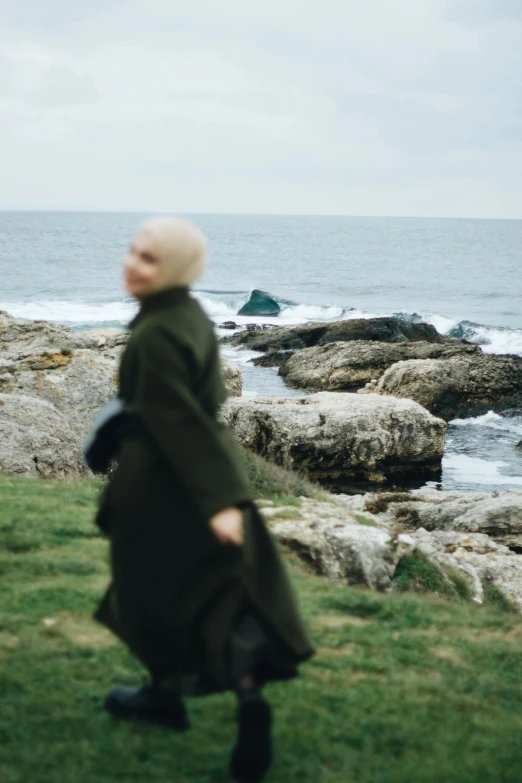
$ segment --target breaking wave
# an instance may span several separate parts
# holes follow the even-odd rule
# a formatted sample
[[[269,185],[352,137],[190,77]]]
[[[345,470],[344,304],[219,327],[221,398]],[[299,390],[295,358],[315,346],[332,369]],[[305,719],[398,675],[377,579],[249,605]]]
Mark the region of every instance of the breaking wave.
[[[250,316],[237,316],[238,312],[250,297],[250,291],[216,291],[196,290],[195,294],[208,316],[218,323],[231,319],[241,326],[251,322],[289,325],[319,321],[390,316],[394,315],[410,322],[425,321],[432,324],[442,334],[465,339],[480,345],[485,353],[503,354],[510,353],[522,356],[522,329],[484,325],[465,320],[455,320],[440,314],[376,313],[368,312],[352,307],[345,307],[329,304],[322,305],[293,302],[282,298],[274,297],[282,309],[278,317]],[[0,302],[0,308],[16,317],[48,320],[69,325],[76,329],[91,327],[124,326],[133,316],[138,308],[130,296],[105,302],[94,302],[50,299]]]

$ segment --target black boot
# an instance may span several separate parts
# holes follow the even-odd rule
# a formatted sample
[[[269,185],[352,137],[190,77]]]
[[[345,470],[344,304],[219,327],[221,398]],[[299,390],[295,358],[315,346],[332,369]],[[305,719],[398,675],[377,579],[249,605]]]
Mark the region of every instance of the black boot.
[[[141,688],[116,687],[110,693],[104,703],[105,709],[114,717],[126,720],[141,721],[169,727],[177,731],[184,731],[191,728],[183,700],[176,694],[152,685],[148,685]]]
[[[233,779],[242,783],[259,783],[266,775],[270,767],[272,758],[271,737],[271,708],[258,691],[242,696],[238,713],[238,732],[237,741],[230,759],[230,771]]]

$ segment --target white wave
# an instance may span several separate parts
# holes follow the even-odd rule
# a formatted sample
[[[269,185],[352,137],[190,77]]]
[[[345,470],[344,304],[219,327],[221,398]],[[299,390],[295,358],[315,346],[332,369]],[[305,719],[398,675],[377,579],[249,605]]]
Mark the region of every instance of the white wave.
[[[492,410],[480,416],[463,419],[456,419],[451,421],[450,425],[461,428],[466,427],[479,426],[506,432],[511,432],[518,435],[522,435],[522,421],[518,419],[503,417]]]
[[[511,354],[522,355],[522,329],[513,329],[469,323],[464,322],[465,329],[464,333],[470,341],[480,344],[483,352],[493,354]],[[448,335],[461,322],[442,315],[422,315],[423,320],[435,326],[440,334]]]
[[[296,323],[301,323],[315,321],[329,321],[338,319],[342,317],[344,313],[343,308],[334,306],[320,306],[314,305],[301,304],[297,305],[290,305],[282,308],[280,315],[280,319],[285,320],[290,320]]]
[[[235,315],[236,317],[237,308],[234,308],[233,305],[222,300],[214,299],[195,292],[195,296],[208,316],[213,319],[220,319],[233,317],[236,321]]]
[[[455,327],[458,321],[442,315],[436,315],[421,316],[423,321],[427,322],[435,327],[439,333],[444,335],[449,333],[451,329]]]
[[[509,476],[501,473],[500,468],[508,467],[508,463],[501,461],[489,461],[461,454],[449,454],[443,457],[442,463],[443,471],[449,474],[453,480],[463,484],[522,486],[522,477],[518,476]]]
[[[493,354],[514,354],[522,356],[522,330],[518,329],[496,329],[491,327],[482,326],[475,328],[475,333],[472,340],[481,344],[483,352]]]
[[[79,301],[55,300],[36,300],[38,301],[0,302],[0,310],[4,310],[14,317],[35,320],[45,320],[69,325],[114,322],[125,324],[137,313],[137,305],[131,300],[120,300],[97,304]]]

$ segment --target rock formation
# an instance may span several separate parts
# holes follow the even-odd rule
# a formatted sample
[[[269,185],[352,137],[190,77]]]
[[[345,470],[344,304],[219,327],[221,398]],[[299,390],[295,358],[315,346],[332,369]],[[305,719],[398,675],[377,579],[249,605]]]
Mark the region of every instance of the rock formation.
[[[3,402],[1,431],[5,442],[0,454],[0,470],[49,477],[77,476],[81,470],[81,446],[95,415],[117,392],[117,376],[119,360],[128,336],[127,332],[114,329],[101,329],[79,332],[52,323],[11,318],[8,314],[0,311],[0,392]],[[242,380],[239,368],[223,358],[223,371],[229,395],[241,395]],[[31,400],[34,413],[24,426],[24,418],[31,408]],[[14,453],[10,459],[7,442]],[[45,456],[38,456],[44,450]]]
[[[442,343],[446,341],[433,326],[425,323],[414,324],[398,318],[374,318],[372,319],[356,319],[325,323],[315,323],[283,328],[252,328],[231,336],[223,338],[223,342],[261,352],[288,350],[298,350],[308,347],[336,342],[347,342],[355,340],[375,341],[389,343],[423,342]]]
[[[415,400],[433,414],[447,421],[462,416],[478,415],[491,409],[522,405],[522,358],[514,355],[491,355],[480,353],[472,356],[455,356],[445,359],[416,359],[398,362],[390,367],[381,377],[379,382],[358,393],[368,392]]]
[[[306,397],[230,399],[224,406],[223,419],[233,427],[240,442],[266,458],[287,468],[298,468],[313,478],[327,482],[330,486],[338,480],[343,487],[349,484],[378,484],[406,478],[410,474],[439,469],[445,443],[446,425],[414,402],[371,395],[338,394],[323,392]]]
[[[424,488],[410,493],[387,493],[359,496],[347,500],[347,506],[352,513],[371,513],[379,523],[391,530],[400,525],[401,529],[414,530],[421,527],[429,531],[449,531],[486,534],[499,544],[522,549],[522,490],[514,490],[499,492],[467,492],[459,491],[443,492],[433,489]]]
[[[400,343],[400,344],[369,341],[355,341],[351,342],[339,342],[304,349],[291,354],[286,354],[281,364],[279,373],[289,386],[302,389],[332,391],[355,391],[372,381],[378,380],[387,369],[401,360],[420,359],[447,359],[454,356],[466,356],[480,354],[480,347],[458,343],[442,344],[423,342]],[[273,355],[269,353],[259,359],[268,359]]]
[[[71,426],[71,420],[58,410],[50,403],[37,398],[16,394],[0,394],[0,471],[8,474],[33,476],[41,478],[70,479],[80,477],[88,472],[83,463],[80,443],[76,432]]]
[[[363,585],[380,590],[392,590],[396,566],[404,558],[420,553],[449,581],[449,574],[457,572],[464,578],[475,601],[481,603],[488,589],[493,586],[522,614],[522,556],[505,545],[502,541],[517,542],[522,526],[522,492],[490,493],[446,493],[433,490],[423,490],[410,493],[389,493],[352,496],[330,496],[329,501],[316,501],[303,498],[298,507],[290,506],[283,509],[269,506],[262,509],[276,537],[320,573],[332,579],[351,584]],[[433,528],[429,530],[419,524],[426,521]],[[507,515],[507,523],[502,524],[502,514]]]

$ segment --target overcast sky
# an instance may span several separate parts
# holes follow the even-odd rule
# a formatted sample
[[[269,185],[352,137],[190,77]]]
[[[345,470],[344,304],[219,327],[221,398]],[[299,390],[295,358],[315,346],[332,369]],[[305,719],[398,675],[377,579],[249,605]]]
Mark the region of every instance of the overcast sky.
[[[153,0],[0,0],[0,208],[122,210],[184,212],[241,212],[522,218],[522,0]]]

